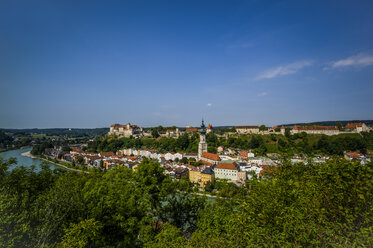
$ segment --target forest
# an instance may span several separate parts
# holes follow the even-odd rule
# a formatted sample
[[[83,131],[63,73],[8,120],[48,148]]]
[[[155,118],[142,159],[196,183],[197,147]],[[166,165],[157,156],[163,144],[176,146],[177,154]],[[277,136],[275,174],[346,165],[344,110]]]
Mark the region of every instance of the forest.
[[[6,168],[16,161],[10,160],[0,162],[0,247],[254,247],[373,247],[372,163],[363,165],[342,160],[331,160],[324,164],[292,164],[285,161],[281,166],[270,169],[264,180],[255,177],[247,182],[247,186],[239,188],[232,184],[226,184],[225,188],[226,194],[213,199],[193,194],[187,180],[173,181],[163,173],[163,169],[158,163],[148,160],[143,161],[136,172],[126,168],[118,168],[105,172],[78,173],[59,169],[52,170],[44,163],[42,170],[38,173],[32,168],[19,167],[11,171]]]

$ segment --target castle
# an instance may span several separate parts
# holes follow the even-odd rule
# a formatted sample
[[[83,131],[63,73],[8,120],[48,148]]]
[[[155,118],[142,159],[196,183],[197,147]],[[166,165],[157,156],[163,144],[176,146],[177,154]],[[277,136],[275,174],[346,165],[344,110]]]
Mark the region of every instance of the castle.
[[[114,124],[110,126],[110,130],[108,134],[109,135],[115,135],[123,137],[138,136],[142,135],[143,130],[142,129],[142,128],[136,125],[131,125],[131,123],[127,123],[129,124],[122,125],[118,124]]]

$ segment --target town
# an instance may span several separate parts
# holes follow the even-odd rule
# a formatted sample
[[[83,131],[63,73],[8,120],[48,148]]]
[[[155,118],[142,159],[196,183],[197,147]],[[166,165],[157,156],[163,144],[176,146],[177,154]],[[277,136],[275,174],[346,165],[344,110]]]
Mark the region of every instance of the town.
[[[119,149],[115,152],[88,152],[86,145],[56,146],[52,148],[46,148],[43,155],[57,162],[62,162],[68,165],[80,165],[86,168],[106,170],[110,170],[117,166],[124,166],[135,171],[145,158],[159,162],[161,166],[165,168],[165,173],[170,175],[175,180],[187,177],[193,183],[202,187],[213,183],[217,180],[222,180],[244,186],[246,180],[254,177],[261,178],[266,170],[281,163],[281,158],[279,154],[271,153],[259,156],[250,150],[219,146],[214,153],[208,151],[208,144],[206,140],[206,135],[215,131],[210,123],[206,128],[203,119],[200,128],[186,127],[184,132],[176,128],[160,132],[160,137],[178,138],[182,135],[199,134],[198,153],[174,152],[160,152],[154,149],[147,149],[127,148]],[[292,129],[287,129],[283,126],[264,129],[258,126],[235,126],[236,135],[256,134],[263,135],[277,134],[284,135],[286,131],[293,135],[303,133],[322,135],[338,135],[344,133],[355,133],[370,132],[372,128],[363,123],[349,123],[341,130],[336,126],[300,126],[294,125]],[[129,123],[125,125],[113,124],[106,137],[129,137],[133,138],[152,137],[152,130],[145,131],[140,127]],[[310,157],[295,155],[290,158],[291,163],[322,163],[329,159],[329,155],[317,155]],[[344,151],[344,158],[350,161],[359,161],[363,164],[371,162],[371,156],[354,151]]]

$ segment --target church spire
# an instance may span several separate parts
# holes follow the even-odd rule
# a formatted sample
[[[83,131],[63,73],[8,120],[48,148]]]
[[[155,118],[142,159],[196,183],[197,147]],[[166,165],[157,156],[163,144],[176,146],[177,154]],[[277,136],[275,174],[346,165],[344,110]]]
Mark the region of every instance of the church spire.
[[[206,133],[205,124],[204,126],[204,121],[202,118],[202,122],[200,132],[201,134],[205,134]]]

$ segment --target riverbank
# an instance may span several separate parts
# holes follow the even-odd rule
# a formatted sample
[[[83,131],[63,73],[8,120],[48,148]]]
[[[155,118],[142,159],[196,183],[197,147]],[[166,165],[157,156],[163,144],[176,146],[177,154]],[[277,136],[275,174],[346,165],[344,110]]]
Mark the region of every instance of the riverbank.
[[[32,148],[32,146],[23,146],[21,147],[16,147],[4,148],[0,149],[0,153],[11,151],[20,150],[18,149],[23,149]]]
[[[48,162],[58,166],[66,169],[69,170],[78,172],[89,173],[88,171],[78,170],[80,169],[71,168],[65,165],[63,165],[54,161],[52,161],[48,159],[44,158],[40,156],[33,156],[31,153],[31,151],[26,151],[28,152],[21,153],[21,156],[29,157],[35,159],[40,159]]]

